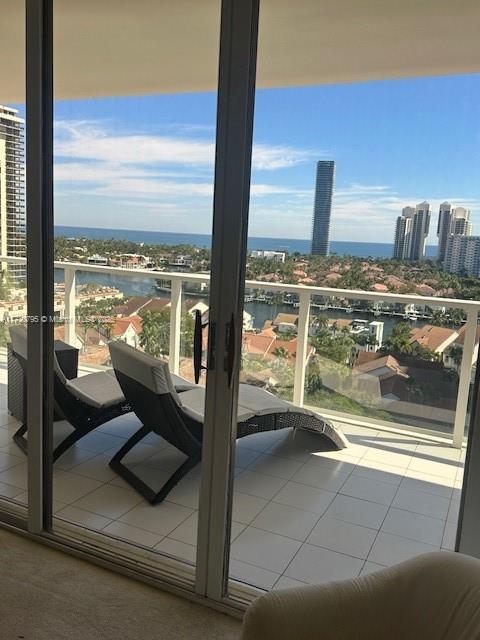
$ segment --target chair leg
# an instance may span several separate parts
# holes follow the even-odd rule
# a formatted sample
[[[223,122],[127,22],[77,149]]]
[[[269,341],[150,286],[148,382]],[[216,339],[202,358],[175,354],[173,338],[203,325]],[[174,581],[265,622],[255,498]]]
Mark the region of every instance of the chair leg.
[[[27,423],[21,425],[21,427],[17,430],[13,436],[13,440],[22,451],[23,453],[27,454],[28,446],[26,438],[24,438],[24,435],[27,431]]]
[[[147,435],[153,431],[151,428],[143,426],[128,440],[111,460],[109,466],[139,493],[149,502],[153,505],[162,502],[168,494],[181,479],[192,469],[196,466],[200,460],[200,455],[188,457],[162,486],[157,493],[134,473],[124,465],[121,461],[134,446]]]

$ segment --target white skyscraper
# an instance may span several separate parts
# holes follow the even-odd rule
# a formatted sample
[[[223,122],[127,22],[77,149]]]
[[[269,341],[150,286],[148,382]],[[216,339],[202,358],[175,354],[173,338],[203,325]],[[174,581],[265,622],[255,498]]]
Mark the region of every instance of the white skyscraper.
[[[424,201],[424,202],[417,204],[415,208],[415,213],[413,217],[410,248],[409,260],[420,260],[424,259],[425,255],[426,240],[428,236],[430,223],[430,206],[428,202]]]
[[[424,202],[417,204],[415,208],[409,206],[402,208],[402,215],[397,218],[395,232],[393,257],[397,259],[406,260],[422,260],[425,256],[425,252],[426,240],[428,236],[430,220],[430,206],[428,202]]]
[[[462,207],[453,208],[450,203],[445,202],[440,205],[437,229],[438,243],[438,251],[437,258],[442,264],[445,260],[448,242],[450,235],[470,236],[472,231],[472,226],[469,220],[470,212]]]
[[[397,218],[395,232],[393,256],[394,259],[405,260],[409,259],[410,251],[411,236],[413,217],[415,213],[415,208],[407,206],[402,209],[402,215]]]
[[[0,105],[0,250],[2,255],[22,257],[26,256],[25,247],[25,200],[24,177],[24,120],[17,116],[17,110]],[[8,271],[14,283],[18,283],[25,280],[26,268],[22,265],[9,265]],[[8,266],[2,262],[1,269],[6,270]]]
[[[480,236],[472,236],[450,235],[448,239],[444,264],[444,269],[449,272],[465,275],[480,277]]]

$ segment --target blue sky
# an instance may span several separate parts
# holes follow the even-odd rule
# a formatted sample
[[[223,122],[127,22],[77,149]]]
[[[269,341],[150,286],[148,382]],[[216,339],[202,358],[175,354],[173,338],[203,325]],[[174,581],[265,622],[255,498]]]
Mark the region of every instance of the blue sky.
[[[471,209],[475,233],[480,233],[480,74],[475,75],[257,91],[256,100],[251,207],[249,233],[254,236],[310,238],[315,168],[317,159],[336,160],[336,182],[332,214],[331,240],[392,242],[394,222],[402,207],[426,199],[432,203],[433,213],[429,244],[434,244],[438,206],[444,199]],[[57,102],[56,107],[56,224],[61,225],[207,233],[211,231],[215,111],[215,94],[185,94]]]

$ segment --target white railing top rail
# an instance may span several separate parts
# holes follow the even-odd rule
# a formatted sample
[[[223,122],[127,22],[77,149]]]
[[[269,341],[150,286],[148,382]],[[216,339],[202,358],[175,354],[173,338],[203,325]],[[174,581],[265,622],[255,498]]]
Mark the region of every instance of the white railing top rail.
[[[423,296],[415,294],[404,294],[324,287],[293,284],[246,280],[245,285],[247,289],[259,289],[265,291],[299,294],[304,293],[311,295],[359,300],[377,301],[387,303],[409,304],[440,307],[457,308],[466,311],[480,311],[480,301],[428,296]],[[113,267],[76,262],[54,261],[55,268],[66,270],[71,269],[77,271],[101,273],[130,277],[148,278],[201,284],[210,282],[210,274],[158,271],[147,269],[136,269],[120,267]],[[27,258],[7,256],[0,256],[0,262],[16,264],[27,264]]]

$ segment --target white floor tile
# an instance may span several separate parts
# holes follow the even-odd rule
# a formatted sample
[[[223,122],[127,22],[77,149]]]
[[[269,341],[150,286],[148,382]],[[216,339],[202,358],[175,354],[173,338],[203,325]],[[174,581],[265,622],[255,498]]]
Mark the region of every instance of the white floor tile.
[[[176,485],[168,495],[168,500],[177,504],[191,508],[197,509],[199,504],[199,497],[200,483],[198,479],[190,479],[189,477],[185,477],[178,485]]]
[[[267,500],[246,494],[240,493],[234,491],[232,509],[232,517],[234,521],[246,524],[250,524],[259,512],[265,507],[268,502]]]
[[[432,551],[438,551],[440,547],[427,544],[387,533],[380,532],[377,537],[368,558],[369,561],[388,566],[402,562],[418,555]]]
[[[409,511],[441,519],[446,519],[450,502],[447,498],[433,494],[429,494],[419,491],[408,490],[400,487],[393,501],[392,506]]]
[[[322,451],[323,446],[321,440],[315,434],[300,430],[295,433],[291,431],[286,438],[277,441],[268,451],[269,454],[295,459],[304,462],[308,461],[311,455]]]
[[[298,470],[293,476],[292,481],[304,484],[321,489],[336,492],[340,490],[347,480],[350,474],[335,470],[326,465],[313,464],[307,463]]]
[[[231,558],[229,566],[229,578],[235,580],[251,585],[258,588],[267,590],[271,589],[280,577],[279,573],[272,572],[250,564]]]
[[[93,431],[85,436],[77,443],[76,447],[95,453],[103,453],[108,450],[112,449],[119,450],[126,440],[121,438],[97,431]]]
[[[155,546],[155,550],[162,553],[172,556],[175,558],[192,563],[196,563],[196,547],[167,537]]]
[[[0,482],[6,484],[26,490],[28,482],[27,479],[27,463],[26,461],[0,472]]]
[[[427,459],[434,461],[441,462],[445,460],[450,460],[458,462],[460,461],[462,450],[451,447],[439,445],[433,443],[429,444],[422,443],[418,445],[415,455]]]
[[[422,456],[414,456],[409,466],[410,469],[441,477],[441,478],[454,480],[457,473],[457,464],[453,461],[443,463],[431,460]]]
[[[447,521],[450,522],[457,523],[458,521],[460,505],[460,500],[451,500],[449,507],[447,518]]]
[[[119,488],[112,485],[106,484],[93,491],[75,502],[75,506],[111,519],[117,519],[138,504],[143,502],[143,498],[138,494],[132,490]]]
[[[143,501],[138,505],[120,517],[119,521],[144,529],[153,533],[157,533],[167,535],[192,514],[192,509],[171,503],[166,500],[157,505],[153,506]]]
[[[304,587],[308,584],[285,576],[281,576],[274,585],[273,590],[279,590],[291,588]]]
[[[117,437],[121,437],[127,439],[131,437],[141,426],[141,424],[134,414],[129,414],[112,420],[98,428],[97,431],[109,434]]]
[[[304,544],[290,564],[285,572],[285,576],[306,582],[310,584],[318,584],[336,580],[342,580],[357,576],[363,567],[364,561],[326,549],[307,544]]]
[[[317,514],[322,515],[331,503],[335,496],[335,493],[313,487],[290,481],[274,496],[274,502],[313,512]]]
[[[97,489],[102,488],[102,482],[81,476],[69,471],[54,470],[53,477],[53,497],[58,500],[65,503],[72,503],[82,497]]]
[[[8,430],[1,427],[0,428],[0,447],[4,447],[8,445],[11,441],[11,435]]]
[[[231,558],[238,560],[281,574],[287,566],[301,546],[300,542],[272,533],[260,530],[249,525],[238,537],[231,545]]]
[[[281,535],[290,538],[301,541],[305,540],[318,520],[318,514],[312,512],[299,509],[294,507],[273,502],[271,502],[259,514],[252,523],[254,527]]]
[[[20,457],[20,455],[10,454],[11,453],[0,452],[0,473],[10,468],[25,462],[25,456]],[[18,453],[21,454],[21,452]]]
[[[352,472],[352,476],[359,476],[371,479],[372,480],[391,484],[397,487],[399,486],[404,476],[404,469],[400,467],[396,467],[376,461],[362,459]]]
[[[259,452],[264,452],[273,446],[277,442],[290,437],[291,431],[287,429],[275,432],[271,431],[254,434],[237,440],[236,445],[237,448],[245,448]]]
[[[6,484],[2,483],[0,483],[0,496],[3,497],[9,498],[13,498],[23,493],[24,493],[24,489]]]
[[[445,525],[445,521],[427,516],[391,507],[381,527],[381,531],[408,538],[436,546],[441,546],[443,533]]]
[[[452,481],[441,477],[428,474],[411,469],[407,469],[400,486],[405,489],[409,490],[420,491],[449,498],[452,496]]]
[[[408,452],[403,453],[384,449],[380,447],[372,447],[367,452],[364,457],[365,460],[373,460],[392,466],[396,466],[404,469],[408,467],[412,459],[412,455]]]
[[[260,498],[269,499],[273,498],[275,495],[286,483],[285,479],[263,474],[248,470],[244,470],[235,478],[235,491],[255,496]]]
[[[161,534],[154,534],[139,528],[117,521],[115,521],[104,527],[103,531],[115,537],[147,547],[153,547],[160,542],[163,537]]]
[[[359,476],[353,476],[348,479],[342,487],[340,492],[344,495],[374,502],[384,505],[390,505],[397,491],[397,487],[390,483]]]
[[[455,547],[456,538],[457,530],[457,523],[453,522],[446,522],[441,546],[445,549],[453,551]]]
[[[74,506],[66,506],[66,507],[58,511],[56,515],[64,520],[84,527],[89,529],[100,530],[109,524],[110,524],[111,520],[104,517],[79,508]]]
[[[323,516],[314,528],[312,532],[307,539],[307,543],[322,547],[361,559],[366,559],[369,553],[377,534],[376,530],[353,524],[348,523],[334,518]]]
[[[87,452],[91,457],[85,461],[78,464],[71,469],[74,473],[103,482],[108,482],[118,476],[109,466],[111,456],[104,454],[92,454],[91,452]]]
[[[385,567],[384,566],[373,562],[367,561],[366,561],[360,573],[360,576],[368,575],[368,574],[385,569]]]
[[[73,446],[64,453],[55,463],[55,468],[62,470],[71,470],[75,467],[88,460],[93,458],[96,454],[90,451]],[[108,467],[108,461],[107,464]]]
[[[288,480],[299,470],[303,463],[297,460],[270,455],[260,454],[252,463],[248,465],[248,470],[258,472],[264,474],[269,475]]]
[[[237,445],[235,452],[235,466],[242,469],[246,468],[262,455],[260,452],[250,449],[243,447],[238,447]]]
[[[337,495],[324,515],[336,518],[340,520],[374,529],[379,529],[388,511],[388,507],[384,505],[342,495]]]
[[[143,463],[147,463],[147,461],[164,449],[167,446],[162,439],[161,441],[157,446],[148,444],[143,441],[139,443],[124,457],[122,461],[125,465],[130,466]],[[118,452],[119,447],[117,446],[104,452],[110,459]]]
[[[171,446],[166,446],[152,456],[149,457],[141,461],[144,465],[160,469],[170,474],[174,472],[187,458],[185,454]],[[131,465],[133,462],[126,457],[125,462],[126,465]],[[136,450],[132,449],[132,453]]]
[[[347,450],[342,450],[338,451],[317,453],[310,456],[306,464],[311,465],[316,465],[324,469],[329,469],[334,472],[341,472],[346,474],[350,474],[361,459],[361,456],[347,456],[344,452]]]

